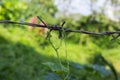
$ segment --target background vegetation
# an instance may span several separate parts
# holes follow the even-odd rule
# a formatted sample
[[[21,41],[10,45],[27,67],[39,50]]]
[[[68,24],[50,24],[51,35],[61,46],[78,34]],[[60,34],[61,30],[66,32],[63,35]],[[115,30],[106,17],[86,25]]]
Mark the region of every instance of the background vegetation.
[[[105,59],[113,64],[113,65],[117,71],[119,77],[120,68],[119,70],[120,63],[119,60],[120,60],[120,56],[119,51],[120,47],[119,43],[119,39],[112,41],[111,42],[112,37],[110,36],[101,36],[89,35],[72,33],[68,33],[67,36],[66,40],[67,44],[67,59],[66,61],[66,56],[64,42],[62,44],[59,50],[60,58],[63,68],[61,69],[58,63],[58,58],[55,52],[55,51],[50,44],[49,40],[45,39],[45,35],[38,35],[36,34],[38,30],[34,31],[34,30],[30,32],[28,29],[28,26],[17,25],[9,24],[0,24],[0,80],[66,80],[79,80],[113,80],[114,76],[112,72],[104,62],[99,60],[98,56],[96,60],[96,55],[98,54],[102,54]],[[119,30],[119,23],[111,20],[107,18],[104,14],[100,13],[96,13],[96,15],[93,14],[88,16],[81,16],[79,20],[75,20],[70,16],[65,17],[67,16],[56,17],[57,12],[58,12],[57,8],[54,4],[54,0],[15,0],[17,1],[11,0],[0,0],[0,20],[1,20],[24,21],[29,22],[30,18],[34,16],[41,16],[44,21],[49,25],[53,25],[56,24],[60,25],[63,20],[67,21],[64,27],[65,27],[73,29],[82,30],[92,31],[94,32],[111,31],[115,31]],[[59,44],[60,40],[57,36],[57,32],[53,33],[52,34],[52,40],[55,45]],[[66,75],[70,75],[67,78]],[[68,61],[69,63],[69,68],[68,65]]]

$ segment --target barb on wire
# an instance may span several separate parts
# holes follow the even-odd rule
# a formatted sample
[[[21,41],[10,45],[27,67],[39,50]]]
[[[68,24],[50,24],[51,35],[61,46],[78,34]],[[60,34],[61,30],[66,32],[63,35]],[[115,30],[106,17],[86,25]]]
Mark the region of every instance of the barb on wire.
[[[51,34],[50,34],[52,30],[51,28],[47,33],[46,38],[47,39],[51,37]]]
[[[58,37],[60,40],[63,36],[63,29],[64,31],[63,27],[65,23],[65,22],[64,20],[61,26],[61,30],[60,28]]]
[[[37,16],[38,19],[46,26],[48,25],[43,21],[41,17]]]
[[[61,26],[63,27],[65,23],[65,22],[64,20]]]

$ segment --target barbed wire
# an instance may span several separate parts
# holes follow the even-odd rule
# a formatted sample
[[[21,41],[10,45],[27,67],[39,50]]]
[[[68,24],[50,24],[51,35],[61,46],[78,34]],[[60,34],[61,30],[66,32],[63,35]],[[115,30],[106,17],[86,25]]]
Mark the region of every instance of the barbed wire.
[[[40,27],[47,28],[51,30],[60,31],[64,30],[64,32],[72,32],[85,34],[92,35],[112,35],[117,34],[117,36],[113,36],[113,39],[111,40],[114,40],[118,38],[119,36],[120,38],[120,31],[113,31],[99,32],[93,32],[82,30],[74,30],[67,28],[63,28],[62,26],[54,25],[47,26],[49,25],[47,25],[35,24],[27,22],[18,22],[6,20],[0,20],[0,23],[15,24],[26,25]],[[42,22],[43,22],[43,21],[42,20]],[[45,24],[45,23],[44,22],[44,24]]]

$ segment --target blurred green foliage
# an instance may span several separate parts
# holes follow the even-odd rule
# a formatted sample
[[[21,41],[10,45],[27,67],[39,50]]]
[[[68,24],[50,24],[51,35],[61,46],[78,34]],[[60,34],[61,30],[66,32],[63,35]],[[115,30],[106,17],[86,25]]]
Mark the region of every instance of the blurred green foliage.
[[[22,28],[16,27],[13,30],[13,27],[6,28],[1,26],[0,29],[0,79],[3,80],[34,80],[32,79],[37,80],[63,80],[66,76],[68,74],[68,70],[65,58],[64,56],[65,56],[63,49],[60,50],[61,60],[63,64],[63,66],[61,69],[59,65],[58,66],[58,61],[55,55],[54,51],[49,44],[46,44],[46,42],[43,36],[39,37],[34,35],[36,35],[35,33],[31,33]],[[92,64],[86,65],[88,64],[82,64],[78,63],[85,54],[81,53],[82,49],[80,50],[75,49],[80,47],[71,44],[70,45],[69,43],[68,56],[73,56],[68,58],[69,62],[70,62],[69,65],[70,72],[68,78],[67,76],[67,80],[84,80],[82,79],[91,80],[113,80],[114,77],[110,69],[107,69],[106,66],[102,65]],[[91,49],[89,48],[88,47],[84,52],[84,48],[82,52],[87,53],[87,51],[85,51]],[[76,52],[81,52],[79,53],[74,53]],[[43,38],[44,40],[45,41],[42,41]],[[90,54],[90,50],[88,53]],[[41,39],[41,40],[40,42],[39,39]],[[71,50],[72,48],[72,52]]]
[[[65,51],[64,46],[61,46],[60,55],[64,67],[62,69],[58,66],[57,61],[58,61],[55,54],[51,54],[55,52],[54,51],[49,43],[43,36],[39,35],[39,36],[32,32],[28,32],[27,26],[26,28],[14,27],[12,27],[16,25],[6,25],[10,27],[9,28],[0,26],[0,79],[3,80],[63,80],[63,78],[65,78],[68,71],[65,58],[64,49]],[[53,25],[57,24],[60,25],[63,20],[67,22],[66,23],[64,27],[72,29],[83,30],[91,31],[96,32],[110,31],[119,30],[119,23],[109,20],[105,15],[101,14],[99,14],[95,16],[92,15],[88,16],[81,16],[79,20],[74,20],[71,16],[67,17],[60,17],[56,18],[55,15],[57,13],[57,9],[53,2],[55,1],[53,0],[0,0],[0,20],[24,21],[29,21],[30,18],[34,16],[41,16],[44,21],[48,24]],[[112,37],[113,36],[101,36],[89,35],[73,33],[67,33],[68,53],[68,61],[70,62],[69,66],[70,68],[70,73],[68,79],[69,80],[113,80],[112,76],[113,76],[109,68],[108,70],[105,65],[90,64],[90,63],[86,61],[86,58],[90,57],[90,61],[92,61],[91,56],[98,53],[103,54],[109,59],[114,58],[110,61],[113,61],[114,63],[114,59],[118,59],[119,60],[120,55],[116,56],[115,57],[115,52],[117,54],[120,47],[118,43],[116,43],[120,40],[111,41]],[[57,44],[59,43],[58,37],[56,33],[54,34],[53,32],[53,43],[54,41],[56,45]],[[89,63],[89,65],[84,65],[79,63]]]
[[[27,3],[27,7],[28,7],[26,11],[27,11],[27,14],[26,12],[24,16],[28,19],[33,16],[38,16],[42,17],[44,21],[48,24],[55,24],[56,23],[56,19],[54,18],[57,11],[57,9],[54,5],[54,1],[53,3],[54,0],[29,0],[31,1],[26,1]]]
[[[24,13],[27,8],[26,3],[22,1],[16,0],[1,0],[0,3],[0,21],[1,19],[4,20],[2,19],[6,20],[4,19],[9,20],[21,20],[22,18],[20,17],[24,16],[20,14],[24,14]]]
[[[72,29],[82,30],[94,32],[99,32],[114,31],[118,31],[119,29],[119,23],[117,22],[112,21],[108,19],[105,15],[101,14],[94,16],[93,15],[87,16],[83,16],[78,20],[74,20],[71,18],[64,19],[67,21],[67,22],[65,26],[66,27]],[[102,47],[100,48],[111,48],[115,47],[119,45],[117,42],[119,42],[119,40],[116,40],[116,42],[110,41],[112,38],[112,36],[100,36],[92,35],[78,34],[68,33],[68,41],[72,39],[73,38],[75,39],[71,41],[77,43],[79,43],[83,45],[85,45],[83,44],[87,45],[92,42],[95,43],[97,43],[95,44]],[[101,44],[102,43],[104,44]],[[112,45],[109,45],[110,44]]]

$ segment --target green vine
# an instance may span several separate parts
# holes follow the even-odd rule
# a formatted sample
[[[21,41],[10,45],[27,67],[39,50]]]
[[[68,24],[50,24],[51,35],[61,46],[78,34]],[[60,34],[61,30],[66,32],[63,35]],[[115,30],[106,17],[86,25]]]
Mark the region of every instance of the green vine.
[[[58,51],[62,45],[63,40],[64,42],[65,50],[65,54],[67,66],[67,74],[63,80],[67,80],[69,76],[70,71],[69,70],[69,61],[67,61],[68,57],[67,47],[66,38],[67,38],[66,33],[63,28],[64,27],[61,27],[61,30],[59,30],[59,35],[58,36],[60,40],[59,45],[58,44],[57,48],[51,40],[51,36],[52,38],[51,33],[52,30],[49,31],[47,37],[49,41],[57,56],[60,68],[64,71],[65,67],[63,66],[61,61],[60,58],[59,51]],[[64,25],[65,22],[63,22],[62,26]]]

